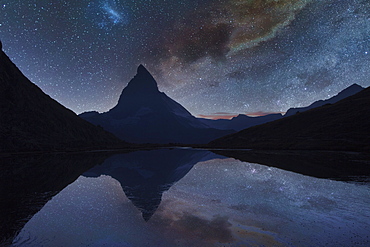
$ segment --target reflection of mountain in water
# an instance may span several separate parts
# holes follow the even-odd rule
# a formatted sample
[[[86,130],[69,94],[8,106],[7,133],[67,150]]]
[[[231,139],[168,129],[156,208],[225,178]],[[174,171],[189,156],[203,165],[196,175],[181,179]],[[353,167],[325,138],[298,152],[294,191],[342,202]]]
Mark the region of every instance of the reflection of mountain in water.
[[[183,149],[158,149],[160,150],[140,151],[123,154],[117,154],[107,159],[103,164],[99,165],[82,174],[87,177],[97,177],[101,175],[108,175],[119,181],[126,195],[141,212],[144,219],[148,221],[157,209],[161,201],[162,193],[167,190],[175,183],[185,176],[192,168],[196,163],[216,158],[224,157],[208,151]]]
[[[16,157],[10,156],[5,158],[0,156],[0,167],[1,169],[0,178],[0,246],[6,246],[10,244],[15,236],[32,217],[36,213],[56,194],[78,178],[83,172],[92,167],[103,162],[108,155],[103,153],[91,153],[88,155],[84,154],[56,155],[31,155],[33,156],[19,155]]]

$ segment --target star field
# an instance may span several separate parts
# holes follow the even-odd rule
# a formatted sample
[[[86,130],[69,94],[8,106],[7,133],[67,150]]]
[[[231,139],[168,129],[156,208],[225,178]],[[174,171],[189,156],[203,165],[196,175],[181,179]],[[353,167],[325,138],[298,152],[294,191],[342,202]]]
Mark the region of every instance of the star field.
[[[308,105],[314,101],[330,97],[354,83],[366,87],[370,85],[370,2],[362,0],[345,1],[341,0],[287,0],[271,1],[223,0],[211,1],[183,0],[179,1],[157,0],[111,0],[75,1],[26,0],[22,1],[0,1],[0,36],[4,50],[27,77],[49,95],[77,113],[93,110],[105,112],[115,105],[122,90],[133,76],[139,64],[144,64],[157,80],[159,89],[180,103],[194,115],[211,115],[218,112],[233,114],[259,112],[285,112],[288,108]]]

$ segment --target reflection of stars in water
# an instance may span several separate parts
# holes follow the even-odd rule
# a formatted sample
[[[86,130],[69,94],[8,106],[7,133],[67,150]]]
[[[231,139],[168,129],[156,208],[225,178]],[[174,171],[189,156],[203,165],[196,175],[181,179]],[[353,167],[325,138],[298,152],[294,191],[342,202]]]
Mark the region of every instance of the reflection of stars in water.
[[[122,6],[117,4],[115,0],[111,0],[109,1],[102,1],[89,3],[88,8],[88,18],[92,18],[99,28],[109,31],[112,30],[113,27],[121,25],[125,25],[129,23],[128,13]]]

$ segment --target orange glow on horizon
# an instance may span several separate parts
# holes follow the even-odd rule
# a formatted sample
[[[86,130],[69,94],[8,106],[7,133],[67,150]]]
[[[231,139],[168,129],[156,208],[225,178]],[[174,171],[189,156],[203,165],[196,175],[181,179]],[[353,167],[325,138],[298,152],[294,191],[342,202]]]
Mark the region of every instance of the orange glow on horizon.
[[[231,119],[238,116],[240,114],[229,113],[225,112],[221,112],[219,113],[215,113],[207,115],[203,114],[196,115],[198,116],[196,117],[210,119],[214,120],[221,119]],[[286,112],[268,112],[259,111],[255,112],[247,112],[243,114],[246,115],[250,117],[256,117],[265,116],[271,114],[283,114]]]
[[[197,117],[209,119],[215,120],[220,119],[232,119],[232,118],[237,116],[240,114],[230,114],[226,113],[222,114],[219,114],[215,113],[217,114],[203,115],[204,114],[197,115]]]

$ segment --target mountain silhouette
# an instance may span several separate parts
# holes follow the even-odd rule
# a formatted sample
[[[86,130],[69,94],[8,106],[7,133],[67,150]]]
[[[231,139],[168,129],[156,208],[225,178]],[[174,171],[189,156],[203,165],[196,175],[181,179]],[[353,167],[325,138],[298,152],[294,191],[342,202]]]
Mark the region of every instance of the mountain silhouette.
[[[103,113],[92,112],[82,113],[80,117],[96,125],[100,125],[106,130],[112,133],[121,139],[129,142],[138,143],[206,143],[216,138],[234,132],[211,128],[192,115],[185,108],[162,92],[158,90],[157,82],[144,66],[140,65],[137,70],[137,74],[134,77],[123,90],[117,105],[107,112]]]
[[[123,143],[109,133],[81,119],[73,112],[60,104],[48,96],[38,87],[27,79],[2,50],[0,50],[0,152],[29,151],[73,150],[111,147]]]
[[[352,84],[352,85],[343,90],[336,95],[330,98],[325,100],[321,100],[317,101],[306,107],[292,108],[288,109],[288,110],[284,116],[285,117],[287,117],[295,114],[299,112],[303,112],[308,110],[322,106],[326,104],[333,104],[339,101],[355,94],[363,90],[364,88],[357,84]]]
[[[213,128],[227,130],[232,130],[239,131],[253,126],[258,125],[269,122],[279,119],[283,117],[280,113],[276,113],[278,114],[269,114],[264,116],[252,117],[242,114],[237,115],[239,116],[234,117],[231,119],[219,119],[215,120],[211,119],[202,119],[200,118],[201,121],[206,124]]]
[[[238,148],[267,149],[284,149],[307,150],[333,150],[356,151],[370,151],[370,137],[369,133],[370,119],[370,88],[367,88],[356,94],[339,101],[334,104],[329,104],[300,113],[292,116],[257,126],[252,127],[230,135],[220,138],[209,143],[210,147]]]
[[[105,160],[103,164],[97,166],[82,174],[87,177],[98,177],[101,175],[108,175],[120,182],[122,188],[126,195],[132,202],[142,213],[142,216],[146,222],[151,218],[160,204],[163,192],[168,190],[172,185],[181,179],[191,170],[193,166],[199,162],[217,158],[225,158],[209,151],[188,149],[157,149],[159,150],[139,151],[115,155]]]

